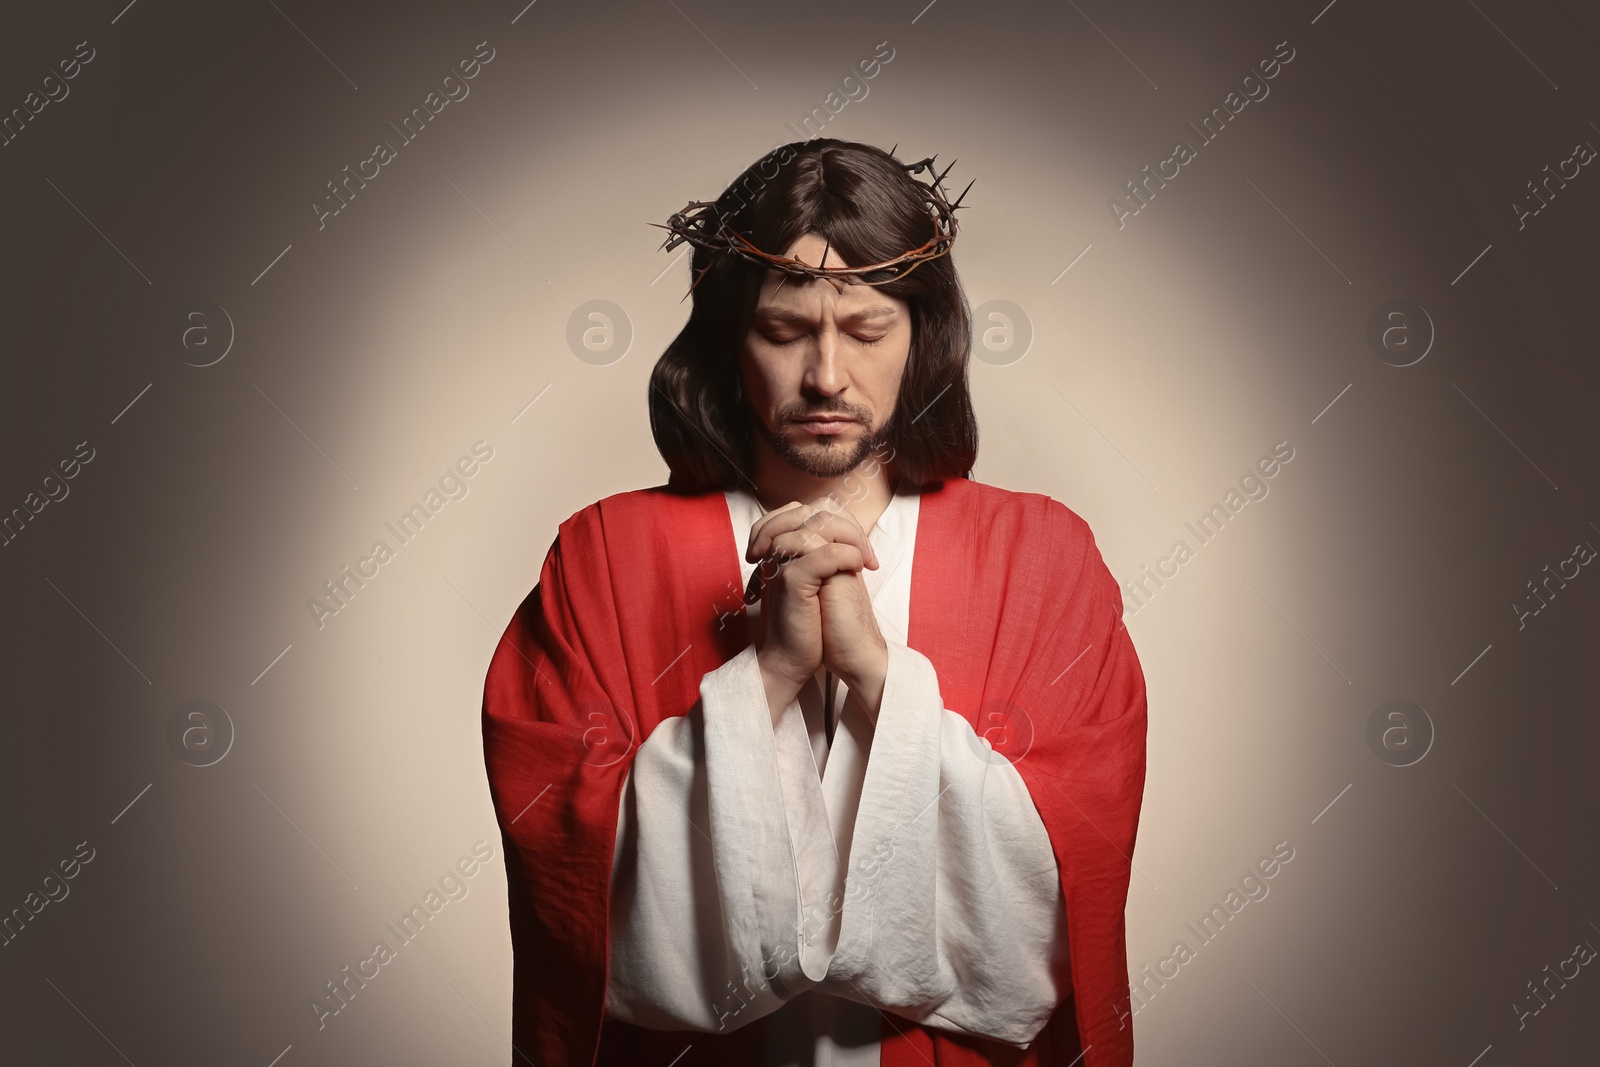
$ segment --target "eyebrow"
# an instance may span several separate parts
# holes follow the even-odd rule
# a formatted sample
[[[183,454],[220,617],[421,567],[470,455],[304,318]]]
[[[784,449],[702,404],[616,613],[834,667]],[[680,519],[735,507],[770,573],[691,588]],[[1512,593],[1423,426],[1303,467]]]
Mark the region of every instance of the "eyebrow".
[[[769,306],[756,308],[755,316],[763,320],[801,325],[810,325],[813,320],[807,315],[787,309]],[[839,317],[845,322],[857,323],[894,317],[897,313],[893,307],[879,305]]]

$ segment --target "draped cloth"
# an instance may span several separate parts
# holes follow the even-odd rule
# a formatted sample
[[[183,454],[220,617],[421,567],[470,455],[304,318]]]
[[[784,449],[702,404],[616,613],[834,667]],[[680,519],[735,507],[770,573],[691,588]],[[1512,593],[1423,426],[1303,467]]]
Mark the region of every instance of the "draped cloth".
[[[483,723],[487,771],[505,848],[514,962],[513,1059],[548,1067],[670,1062],[687,1050],[681,1065],[760,1063],[764,1039],[762,1019],[724,1034],[650,1030],[605,1017],[609,890],[621,790],[632,755],[658,724],[695,706],[703,676],[728,662],[752,641],[741,605],[739,558],[723,493],[681,495],[659,487],[609,496],[562,522],[534,589],[516,611],[493,656],[484,688]],[[922,492],[906,645],[925,655],[937,674],[945,707],[966,717],[1020,773],[1051,839],[1067,917],[1071,990],[1027,1050],[900,1019],[883,1020],[881,1067],[1110,1066],[1133,1063],[1123,916],[1143,785],[1146,708],[1142,673],[1121,617],[1121,596],[1082,518],[1050,498],[953,478]]]

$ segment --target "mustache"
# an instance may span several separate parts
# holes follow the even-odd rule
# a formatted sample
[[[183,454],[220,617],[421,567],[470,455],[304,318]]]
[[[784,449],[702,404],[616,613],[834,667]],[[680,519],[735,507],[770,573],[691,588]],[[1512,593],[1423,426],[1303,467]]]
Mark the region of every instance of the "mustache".
[[[808,418],[833,417],[844,419],[850,419],[864,423],[869,421],[868,415],[859,409],[851,407],[843,408],[809,408],[800,406],[783,410],[782,418],[786,421]]]

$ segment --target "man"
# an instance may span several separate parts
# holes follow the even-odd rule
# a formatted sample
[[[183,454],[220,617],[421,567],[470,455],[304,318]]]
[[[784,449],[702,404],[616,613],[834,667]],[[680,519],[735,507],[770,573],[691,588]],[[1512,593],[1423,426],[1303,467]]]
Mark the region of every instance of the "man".
[[[651,428],[672,473],[666,486],[611,496],[568,518],[491,661],[484,696],[485,759],[506,849],[515,963],[514,1048],[537,1066],[728,1064],[800,1067],[1132,1064],[1123,915],[1144,775],[1145,690],[1114,583],[1083,520],[1052,499],[971,482],[977,432],[965,376],[971,323],[949,253],[958,228],[931,159],[907,166],[873,146],[820,138],[775,149],[712,203],[692,203],[666,227],[695,246],[692,315],[651,375]]]

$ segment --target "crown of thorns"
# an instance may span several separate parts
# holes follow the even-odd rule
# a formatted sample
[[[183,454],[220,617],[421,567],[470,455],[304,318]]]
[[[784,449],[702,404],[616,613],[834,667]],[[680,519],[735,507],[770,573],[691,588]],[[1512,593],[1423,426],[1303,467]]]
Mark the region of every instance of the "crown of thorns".
[[[717,210],[717,202],[690,201],[683,210],[670,216],[667,224],[648,224],[671,231],[660,249],[669,251],[684,242],[709,251],[716,257],[730,253],[782,274],[813,278],[848,276],[870,285],[883,285],[912,271],[922,263],[948,254],[959,228],[955,214],[973,182],[952,202],[947,198],[942,181],[954,164],[954,160],[941,172],[935,172],[933,155],[913,163],[899,165],[911,175],[927,172],[930,180],[916,183],[934,224],[935,235],[923,244],[885,261],[856,267],[826,267],[829,249],[825,248],[819,265],[813,266],[791,257],[765,252],[728,224],[728,215]],[[690,293],[710,268],[709,263],[690,287]]]

